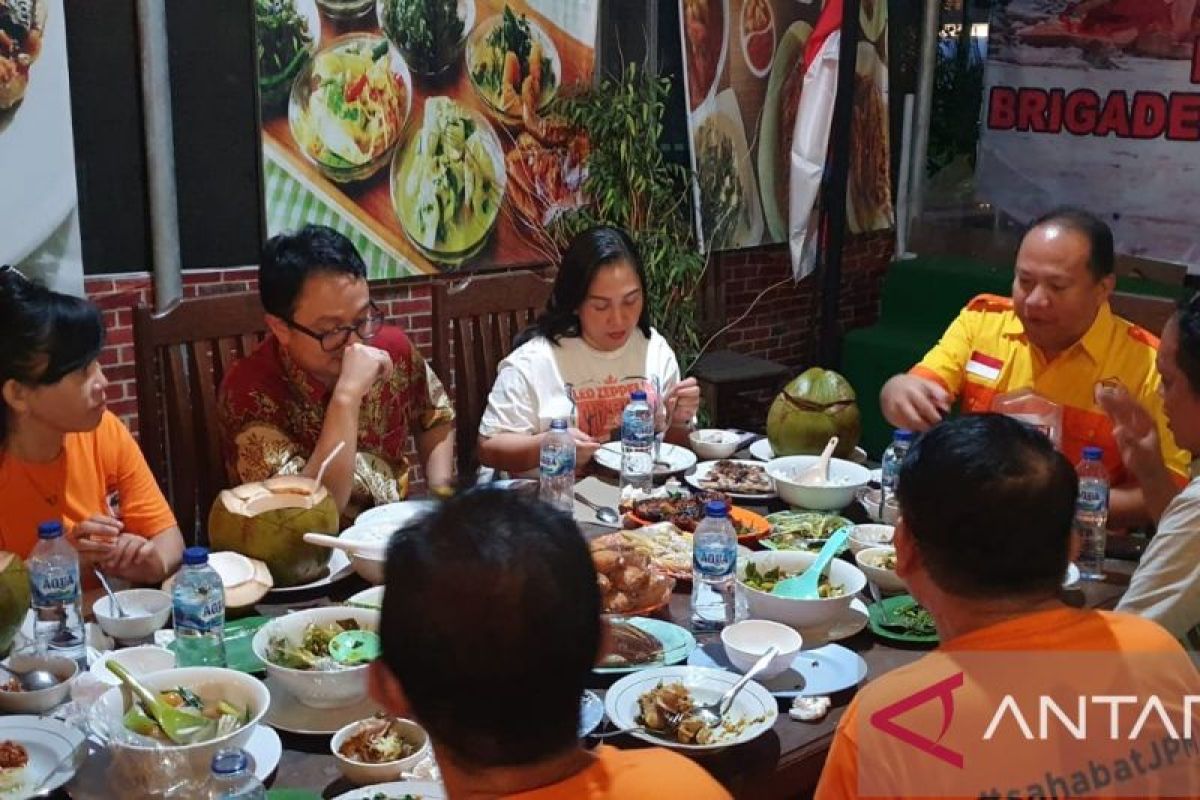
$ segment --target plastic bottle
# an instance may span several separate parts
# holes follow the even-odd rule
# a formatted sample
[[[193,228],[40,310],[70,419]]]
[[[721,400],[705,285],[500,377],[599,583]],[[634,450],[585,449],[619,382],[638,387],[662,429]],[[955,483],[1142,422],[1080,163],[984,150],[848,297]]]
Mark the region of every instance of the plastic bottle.
[[[226,666],[226,655],[224,637],[225,602],[223,584],[219,575],[208,564],[208,549],[201,547],[190,547],[184,551],[183,566],[176,578],[173,590],[173,618],[176,637],[176,666]]]
[[[1075,518],[1075,530],[1081,545],[1078,566],[1083,580],[1103,580],[1107,521],[1109,504],[1109,477],[1102,462],[1103,450],[1098,447],[1084,447],[1082,453],[1082,459],[1076,467],[1079,482]]]
[[[539,496],[542,501],[568,513],[573,513],[576,458],[576,446],[574,438],[569,434],[567,419],[555,419],[541,444],[539,466]]]
[[[881,465],[881,483],[889,497],[895,494],[898,478],[899,469],[915,437],[912,431],[905,429],[898,429],[894,431],[892,443],[887,447],[883,455]]]
[[[693,536],[693,588],[691,604],[692,628],[701,631],[715,631],[735,622],[737,616],[736,587],[737,537],[723,501],[709,501],[705,508],[705,517],[698,525]]]
[[[34,636],[38,652],[47,651],[73,659],[83,664],[85,657],[85,631],[82,613],[79,558],[75,550],[64,537],[61,522],[51,521],[38,525],[38,542],[30,554],[27,566],[30,578],[31,603],[34,614]]]
[[[209,785],[208,800],[265,800],[267,796],[266,789],[249,768],[249,760],[245,752],[241,748],[232,747],[219,750],[212,757]]]
[[[654,464],[653,448],[655,439],[654,418],[645,392],[641,390],[632,392],[630,401],[625,408],[622,415],[622,454],[620,484],[622,491],[627,487],[648,491],[652,488]]]

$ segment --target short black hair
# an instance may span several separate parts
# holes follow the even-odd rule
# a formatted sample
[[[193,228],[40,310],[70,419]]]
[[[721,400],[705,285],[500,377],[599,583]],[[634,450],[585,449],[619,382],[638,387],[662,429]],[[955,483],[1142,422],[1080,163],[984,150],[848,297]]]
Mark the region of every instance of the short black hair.
[[[450,498],[425,517],[392,536],[386,564],[386,589],[382,606],[382,659],[400,682],[416,716],[435,740],[469,763],[480,767],[530,764],[565,751],[576,742],[581,694],[597,658],[600,641],[600,600],[590,551],[572,517],[528,496],[497,489],[472,489]]]
[[[57,292],[25,277],[13,267],[0,265],[0,358],[0,388],[9,380],[33,386],[55,384],[71,373],[89,365],[97,359],[104,343],[104,329],[100,311],[94,304],[81,298]],[[10,422],[7,404],[0,399],[0,444],[6,439]]]
[[[1045,435],[1005,415],[975,414],[948,419],[928,431],[912,445],[900,468],[897,496],[901,514],[932,580],[944,591],[965,598],[996,598],[1058,593],[1068,562],[1078,481],[1073,467]]]
[[[581,333],[578,310],[584,302],[596,272],[602,267],[624,260],[632,266],[645,294],[648,286],[647,276],[637,246],[627,232],[616,227],[601,225],[584,229],[572,239],[563,255],[547,307],[531,327],[519,334],[514,343],[518,346],[536,336],[541,336],[556,344],[562,337],[579,337]],[[648,340],[651,334],[650,298],[644,297],[643,308],[637,326]]]
[[[1187,378],[1191,390],[1200,395],[1200,292],[1196,292],[1189,297],[1182,300],[1175,318],[1179,328],[1179,344],[1176,360],[1179,368]]]
[[[1080,208],[1062,205],[1038,217],[1029,227],[1028,232],[1048,224],[1056,224],[1081,235],[1088,241],[1089,247],[1088,268],[1097,282],[1114,273],[1115,265],[1115,253],[1113,233],[1108,224],[1092,213]]]
[[[365,263],[354,245],[347,237],[327,226],[310,224],[293,233],[282,233],[272,237],[264,245],[259,272],[259,292],[264,311],[285,320],[292,320],[296,302],[308,277],[315,273],[347,274],[365,280],[367,276]]]

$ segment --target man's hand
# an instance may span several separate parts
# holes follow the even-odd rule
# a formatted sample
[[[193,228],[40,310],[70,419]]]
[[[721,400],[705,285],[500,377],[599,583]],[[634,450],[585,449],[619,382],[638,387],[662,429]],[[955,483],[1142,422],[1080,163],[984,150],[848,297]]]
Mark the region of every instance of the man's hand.
[[[340,374],[334,391],[342,394],[359,401],[377,381],[386,381],[390,376],[393,369],[391,358],[384,350],[356,342],[346,347],[343,353]]]
[[[936,425],[950,410],[952,398],[940,385],[915,375],[901,374],[893,377],[885,385],[881,393],[881,405],[884,416],[895,427],[922,432]]]
[[[1161,445],[1155,422],[1151,414],[1139,404],[1124,386],[1107,386],[1101,391],[1097,391],[1097,402],[1114,423],[1113,436],[1118,446],[1122,460],[1128,470],[1142,483],[1159,477],[1168,471],[1161,454]]]

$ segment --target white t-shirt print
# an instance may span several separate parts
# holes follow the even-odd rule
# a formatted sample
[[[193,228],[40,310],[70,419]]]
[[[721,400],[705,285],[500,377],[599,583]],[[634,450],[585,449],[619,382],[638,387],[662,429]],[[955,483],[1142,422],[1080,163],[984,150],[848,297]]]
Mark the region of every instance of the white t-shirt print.
[[[514,351],[501,362],[479,429],[480,436],[489,437],[501,433],[535,434],[548,430],[554,418],[574,418],[574,425],[585,433],[602,441],[610,440],[619,429],[621,414],[632,392],[639,389],[647,391],[652,404],[656,403],[655,384],[665,396],[680,379],[679,368],[675,355],[663,337],[652,329],[649,340],[636,328],[627,342],[616,351],[599,351],[587,345],[581,337],[563,337],[556,347],[543,337],[534,338]]]

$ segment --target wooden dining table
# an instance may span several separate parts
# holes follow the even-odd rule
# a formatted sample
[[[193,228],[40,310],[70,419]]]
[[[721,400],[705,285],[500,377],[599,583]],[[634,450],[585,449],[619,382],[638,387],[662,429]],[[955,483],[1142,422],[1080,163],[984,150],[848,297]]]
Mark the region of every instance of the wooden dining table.
[[[832,712],[817,722],[799,722],[788,716],[789,701],[780,698],[780,714],[771,731],[754,740],[696,760],[737,798],[760,800],[789,800],[811,796],[816,786],[837,725],[856,689],[849,689],[831,696]],[[284,750],[272,787],[307,788],[329,799],[354,787],[341,778],[329,748],[329,736],[303,736],[281,732]],[[837,643],[861,655],[867,666],[867,681],[876,680],[892,670],[921,658],[930,648],[910,646],[875,636],[868,626],[858,633]],[[1071,606],[1112,609],[1126,588],[1136,563],[1119,559],[1107,559],[1105,581],[1084,581],[1063,590],[1063,600]],[[686,585],[679,587],[659,616],[690,629],[690,596]],[[364,586],[355,579],[325,598],[310,598],[309,603],[336,602]],[[777,500],[761,503],[737,503],[742,507],[762,514],[788,507]],[[588,688],[600,694],[619,677],[594,674]],[[624,748],[646,747],[650,744],[629,736],[608,739],[606,743]],[[585,523],[580,526],[587,537],[609,532],[613,529]],[[865,513],[856,505],[842,513],[854,521],[867,521]],[[718,641],[716,633],[696,634],[698,647]],[[287,607],[263,606],[261,613],[281,613]],[[616,476],[602,475],[603,480],[613,481]],[[486,665],[481,665],[481,674],[486,680]]]

